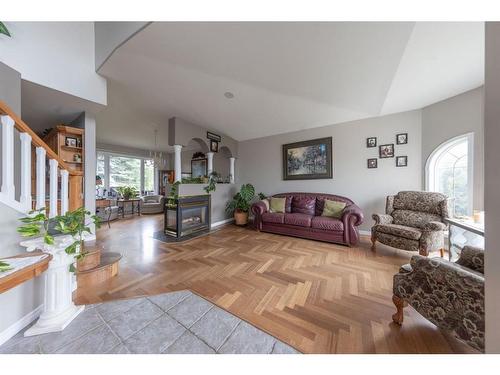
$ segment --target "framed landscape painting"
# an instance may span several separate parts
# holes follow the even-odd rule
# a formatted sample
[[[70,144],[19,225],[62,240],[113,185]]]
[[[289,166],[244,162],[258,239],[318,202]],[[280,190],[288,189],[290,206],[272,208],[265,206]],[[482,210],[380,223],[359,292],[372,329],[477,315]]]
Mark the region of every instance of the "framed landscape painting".
[[[283,180],[327,179],[333,178],[332,145],[332,136],[325,138],[317,139],[282,145],[283,157]]]

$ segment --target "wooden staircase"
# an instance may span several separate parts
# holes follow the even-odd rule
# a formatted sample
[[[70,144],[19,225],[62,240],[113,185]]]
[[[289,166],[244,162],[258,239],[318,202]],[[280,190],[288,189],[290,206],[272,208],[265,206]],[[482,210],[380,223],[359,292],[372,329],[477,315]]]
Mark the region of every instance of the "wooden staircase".
[[[1,171],[0,204],[4,204],[25,215],[34,208],[39,209],[45,208],[50,219],[83,206],[83,171],[71,167],[19,117],[5,104],[5,103],[0,100],[1,147]],[[85,244],[84,250],[89,252],[82,262],[78,261],[76,275],[78,286],[95,285],[112,277],[118,273],[118,263],[122,256],[118,253],[104,252],[93,244]],[[18,141],[20,145],[20,152],[16,152],[15,147]],[[14,170],[16,165],[20,166],[19,171]],[[48,200],[46,193],[48,189]]]
[[[97,285],[117,275],[119,268],[119,262],[122,256],[121,254],[114,252],[104,252],[101,246],[96,246],[93,242],[84,246],[85,257],[77,262],[77,268],[76,275],[78,287],[85,287]]]

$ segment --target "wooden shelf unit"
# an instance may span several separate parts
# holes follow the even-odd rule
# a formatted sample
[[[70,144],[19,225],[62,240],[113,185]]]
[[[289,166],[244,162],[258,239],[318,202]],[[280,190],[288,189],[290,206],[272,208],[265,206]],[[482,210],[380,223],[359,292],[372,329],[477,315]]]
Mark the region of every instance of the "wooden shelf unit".
[[[52,129],[43,139],[54,151],[61,158],[74,170],[83,172],[84,168],[84,129],[62,125],[58,125]],[[76,145],[71,145],[67,143],[67,138],[75,139]],[[80,159],[75,158],[76,155],[80,155]]]
[[[63,125],[57,125],[42,139],[58,157],[63,160],[64,166],[70,173],[69,190],[70,188],[69,206],[69,210],[75,210],[83,205],[83,184],[85,147],[84,146],[84,129]],[[35,162],[36,158],[35,147],[32,147],[32,191],[36,191],[36,164]],[[66,145],[66,137],[70,137],[76,139],[79,145],[73,146]],[[81,161],[76,163],[73,156],[77,154],[81,155]],[[48,195],[49,188],[48,183],[45,190]],[[50,170],[47,166],[46,172],[48,177]],[[58,189],[60,191],[60,183]]]

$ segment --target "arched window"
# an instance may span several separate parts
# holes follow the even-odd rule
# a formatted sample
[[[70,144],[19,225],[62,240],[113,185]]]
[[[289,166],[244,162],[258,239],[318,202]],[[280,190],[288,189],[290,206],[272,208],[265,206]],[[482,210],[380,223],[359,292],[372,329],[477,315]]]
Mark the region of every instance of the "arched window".
[[[429,191],[439,192],[444,194],[453,199],[452,213],[456,216],[470,216],[472,213],[472,200],[473,194],[472,185],[472,177],[473,133],[464,135],[453,138],[438,146],[429,157],[426,164],[426,189]]]

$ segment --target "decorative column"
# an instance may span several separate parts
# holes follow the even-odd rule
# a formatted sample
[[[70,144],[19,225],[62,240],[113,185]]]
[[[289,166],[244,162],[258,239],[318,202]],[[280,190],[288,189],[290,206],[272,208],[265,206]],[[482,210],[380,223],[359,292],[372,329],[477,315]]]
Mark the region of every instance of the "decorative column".
[[[180,181],[181,181],[182,177],[181,176],[181,155],[182,145],[174,145],[175,156],[174,163],[175,178],[175,182]]]
[[[213,171],[213,159],[214,153],[212,152],[208,152],[207,154],[206,152],[207,160],[207,175],[210,176]]]
[[[230,183],[233,184],[235,183],[235,162],[236,158],[232,157],[229,158],[230,162]]]
[[[26,247],[28,252],[40,249],[44,252],[52,255],[52,259],[46,272],[44,272],[44,302],[42,314],[36,323],[24,333],[24,336],[32,336],[46,333],[62,331],[74,318],[84,310],[85,305],[77,306],[73,303],[72,296],[72,280],[73,274],[69,270],[70,265],[75,262],[74,255],[69,255],[65,253],[65,248],[74,242],[73,236],[67,235],[54,237],[54,245],[46,245],[41,237],[21,242],[21,246]]]

